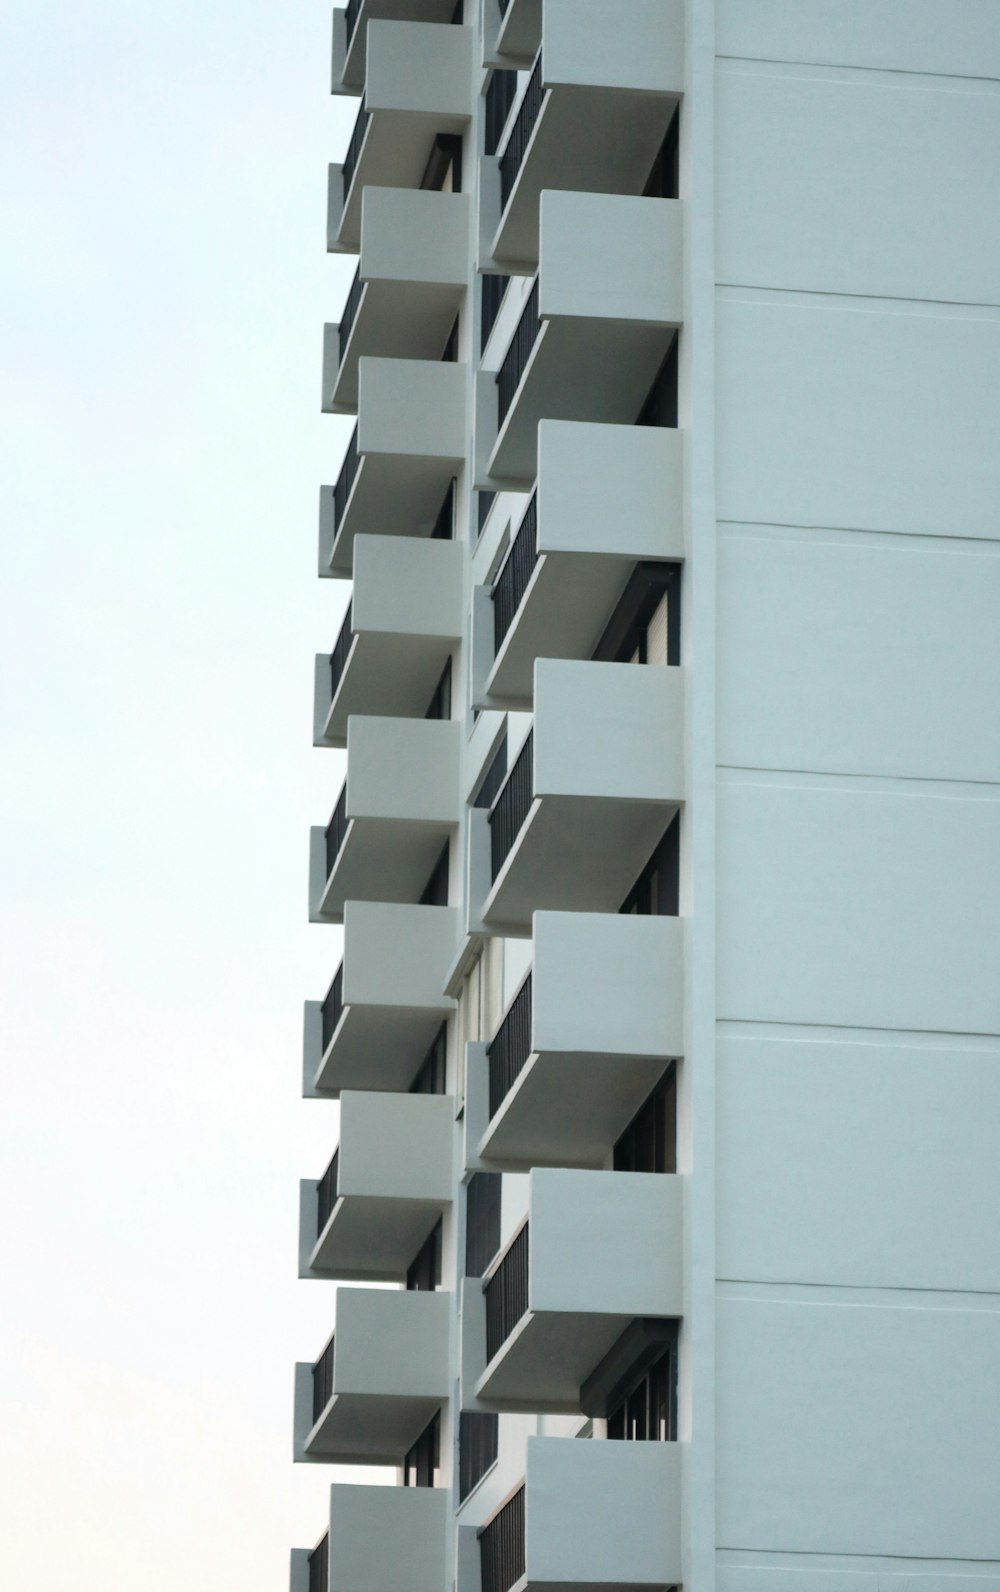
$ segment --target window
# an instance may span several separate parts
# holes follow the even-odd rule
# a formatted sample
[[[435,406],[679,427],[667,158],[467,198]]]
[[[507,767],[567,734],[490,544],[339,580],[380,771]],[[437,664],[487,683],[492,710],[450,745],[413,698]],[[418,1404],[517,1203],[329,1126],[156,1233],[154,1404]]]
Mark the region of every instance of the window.
[[[449,876],[449,845],[446,841],[443,849],[423,891],[417,904],[429,906],[446,906],[448,902]]]
[[[663,142],[655,159],[643,191],[643,196],[676,199],[679,195],[679,108],[674,113]]]
[[[424,716],[426,720],[445,720],[451,718],[451,661],[450,656],[433,693],[428,707]]]
[[[431,533],[431,539],[451,540],[454,536],[455,480],[451,481]]]
[[[442,1269],[442,1223],[440,1218],[431,1233],[421,1247],[408,1268],[406,1276],[406,1287],[408,1291],[434,1291],[441,1285]]]
[[[482,1277],[500,1248],[502,1176],[498,1173],[476,1173],[470,1179],[466,1189],[465,1273],[467,1277]]]
[[[447,339],[441,357],[441,362],[454,363],[458,361],[460,317],[456,317]]]
[[[435,140],[429,160],[420,184],[420,189],[453,193],[461,192],[462,140],[458,135],[439,135]]]
[[[619,909],[621,914],[638,915],[679,915],[679,852],[680,818],[678,814],[672,822]]]
[[[499,147],[500,138],[506,124],[517,93],[517,71],[496,68],[491,74],[486,93],[485,116],[485,141],[484,152],[487,156],[494,155]]]
[[[505,734],[497,751],[486,771],[472,804],[474,807],[489,810],[505,779],[507,770],[507,738]]]
[[[595,661],[628,662],[676,666],[681,657],[681,564],[642,561],[635,568],[593,655]]]
[[[503,1012],[503,941],[497,937],[486,940],[481,952],[464,978],[459,998],[459,1043],[463,1048],[468,1043],[476,1043],[492,1038]]]
[[[650,1365],[640,1373],[630,1388],[609,1408],[607,1433],[608,1439],[632,1441],[668,1441],[676,1439],[676,1337],[670,1346]]]
[[[496,1414],[462,1412],[460,1416],[459,1433],[459,1504],[464,1500],[487,1472],[498,1457],[498,1418]]]
[[[638,415],[635,423],[640,426],[676,427],[678,423],[678,338],[676,334],[670,348],[661,366]]]
[[[646,1173],[674,1173],[676,1169],[676,1073],[672,1065],[615,1144],[613,1154],[613,1170]]]
[[[405,1456],[403,1467],[403,1485],[409,1487],[432,1487],[440,1485],[440,1411],[434,1417]]]
[[[437,1033],[409,1088],[409,1092],[414,1094],[441,1095],[446,1094],[446,1071],[447,1025],[443,1023]]]
[[[487,518],[492,507],[496,494],[491,491],[478,491],[477,496],[477,520],[478,534],[481,535]]]
[[[480,352],[484,351],[495,323],[510,280],[508,275],[484,274],[482,278],[481,325]],[[487,497],[492,501],[492,494],[481,494]]]

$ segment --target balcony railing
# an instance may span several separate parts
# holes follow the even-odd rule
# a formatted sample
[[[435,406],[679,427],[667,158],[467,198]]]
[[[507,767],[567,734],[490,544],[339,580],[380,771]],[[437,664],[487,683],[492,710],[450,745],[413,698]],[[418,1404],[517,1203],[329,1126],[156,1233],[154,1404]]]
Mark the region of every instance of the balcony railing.
[[[362,97],[356,121],[342,167],[343,194],[345,206],[350,193],[370,117],[366,107],[364,97]]]
[[[532,975],[529,973],[500,1026],[487,1048],[489,1072],[489,1108],[490,1120],[495,1116],[523,1068],[531,1052],[532,1006]]]
[[[540,322],[538,310],[539,296],[539,285],[536,277],[514,334],[496,378],[498,391],[498,425],[502,425],[510,407],[540,332]]]
[[[485,1286],[486,1332],[486,1357],[489,1364],[528,1310],[528,1268],[529,1250],[528,1223],[516,1235]]]
[[[357,428],[356,426],[348,445],[344,460],[334,490],[334,534],[340,528],[358,469],[359,459],[357,440]]]
[[[326,875],[328,880],[332,875],[344,841],[348,825],[346,810],[347,787],[346,780],[335,808],[325,832]]]
[[[484,351],[493,329],[510,280],[509,275],[495,274],[485,274],[482,278],[482,304],[480,354]]]
[[[517,71],[496,68],[491,75],[486,94],[485,109],[485,154],[489,156],[495,154],[499,146],[500,138],[505,127],[516,95],[517,83]]]
[[[537,492],[531,498],[507,557],[493,586],[491,595],[494,606],[494,631],[495,653],[499,651],[522,601],[538,557],[537,538]]]
[[[321,1007],[322,1041],[324,1054],[332,1040],[344,1008],[343,997],[343,963],[334,975],[332,983]]]
[[[353,36],[357,23],[360,10],[363,0],[347,0],[345,15],[346,38],[349,45]]]
[[[318,1421],[327,1407],[333,1394],[334,1347],[335,1340],[332,1336],[312,1369],[313,1387],[313,1425]]]
[[[317,1185],[317,1239],[322,1235],[337,1200],[337,1195],[339,1164],[339,1147],[335,1152],[328,1167]]]
[[[491,849],[492,879],[496,880],[530,811],[533,798],[533,730],[528,736],[489,814]]]
[[[352,616],[353,604],[351,601],[348,606],[336,643],[329,659],[330,679],[330,698],[332,703],[336,697],[353,641]]]
[[[537,120],[545,92],[542,80],[542,57],[539,53],[519,106],[516,116],[499,162],[501,189],[501,209],[506,209]]]
[[[526,1574],[525,1537],[525,1488],[523,1484],[480,1531],[479,1538],[482,1592],[507,1592]]]
[[[347,347],[360,302],[364,287],[360,274],[360,267],[356,273],[349,291],[339,327],[339,347],[341,364],[343,364]]]
[[[308,1565],[308,1592],[328,1592],[329,1586],[329,1534],[327,1533],[321,1540],[309,1556]]]

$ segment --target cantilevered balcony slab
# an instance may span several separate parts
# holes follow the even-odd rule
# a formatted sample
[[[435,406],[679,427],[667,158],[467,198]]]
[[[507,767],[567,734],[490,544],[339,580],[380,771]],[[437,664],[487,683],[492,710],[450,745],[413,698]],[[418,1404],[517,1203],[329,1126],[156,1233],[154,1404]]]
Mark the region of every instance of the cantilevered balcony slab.
[[[528,1174],[528,1220],[492,1264],[482,1282],[482,1318],[463,1327],[463,1357],[482,1353],[483,1370],[467,1365],[466,1378],[480,1403],[495,1409],[581,1412],[583,1387],[630,1324],[640,1318],[671,1319],[683,1316],[683,1180],[675,1175],[544,1169]],[[466,1306],[476,1298],[472,1284],[464,1292]]]
[[[374,21],[397,21],[445,24],[450,23],[454,8],[453,0],[354,0],[353,4],[334,10],[331,80],[331,91],[335,94],[359,94],[365,86],[368,23]]]
[[[469,194],[373,187],[363,191],[360,265],[339,324],[326,327],[324,342],[323,411],[334,413],[355,413],[358,406],[358,361],[364,356],[438,360],[459,310],[467,280],[471,199]]]
[[[315,657],[314,745],[345,748],[349,716],[384,716],[422,718],[462,630],[463,605],[462,596],[463,550],[457,542],[412,538],[361,536],[354,543],[354,588],[351,606],[332,654]]]
[[[542,12],[542,0],[483,0],[483,64],[526,69],[532,66],[541,42]]]
[[[523,1574],[514,1584],[526,1592],[611,1592],[612,1588],[640,1588],[663,1592],[678,1585],[684,1576],[681,1526],[683,1446],[674,1442],[577,1441],[533,1436],[527,1439],[524,1486],[511,1495],[478,1531],[477,1550],[481,1568],[480,1585],[488,1586],[495,1563],[516,1564]]]
[[[498,372],[480,371],[476,382],[479,467],[496,484],[531,482],[537,474],[539,420],[554,419],[633,425],[683,319],[683,204],[677,200],[547,191],[542,197],[543,231],[538,279]]]
[[[322,1180],[300,1183],[300,1277],[401,1282],[420,1247],[453,1198],[451,1169],[455,1103],[451,1097],[344,1091],[340,1101],[340,1144]]]
[[[449,1295],[440,1293],[348,1288],[337,1292],[335,1335],[327,1347],[325,1365],[300,1363],[295,1368],[294,1458],[298,1461],[398,1465],[449,1393]]]
[[[514,998],[489,1046],[470,1053],[466,1084],[467,1134],[484,1166],[514,1171],[533,1166],[602,1167],[616,1142],[671,1063],[684,1053],[684,922],[677,917],[541,912],[535,914],[532,972]]]
[[[358,534],[430,536],[441,516],[452,483],[464,459],[468,371],[464,365],[434,361],[363,358],[359,363],[359,420],[336,485],[321,494],[320,527],[320,572],[351,578],[354,540]]]
[[[472,115],[474,30],[467,26],[440,26],[424,23],[373,21],[368,25],[366,90],[344,162],[329,167],[327,245],[330,252],[358,252],[361,240],[362,194],[367,187],[419,188],[438,135],[460,134]]]
[[[679,560],[685,555],[683,433],[670,429],[542,420],[538,429],[538,479],[535,495],[520,525],[514,528],[511,549],[491,588],[479,588],[474,596],[473,641],[476,706],[530,710],[535,660],[541,658],[590,659],[638,561]],[[515,610],[506,630],[502,628],[511,607]]]
[[[455,1008],[455,1000],[442,992],[458,947],[458,912],[456,908],[348,901],[344,914],[344,957],[325,1000],[305,1003],[303,1062],[305,1095],[337,1096],[342,1089],[406,1091],[442,1022]]]
[[[341,922],[347,900],[418,902],[443,846],[460,818],[459,770],[461,727],[457,721],[352,717],[348,723],[348,764],[346,784],[329,825],[310,830],[310,922]]]
[[[309,1580],[310,1560],[318,1550],[293,1550],[289,1592],[398,1592],[439,1592],[446,1583],[447,1544],[451,1502],[448,1489],[334,1484],[331,1488],[326,1542],[336,1544],[333,1553],[319,1551],[326,1577],[318,1584]]]
[[[535,666],[535,712],[532,736],[519,753],[488,814],[492,885],[482,907],[482,919],[493,932],[529,933],[534,911],[616,912],[684,799],[684,672],[681,668],[539,659]]]

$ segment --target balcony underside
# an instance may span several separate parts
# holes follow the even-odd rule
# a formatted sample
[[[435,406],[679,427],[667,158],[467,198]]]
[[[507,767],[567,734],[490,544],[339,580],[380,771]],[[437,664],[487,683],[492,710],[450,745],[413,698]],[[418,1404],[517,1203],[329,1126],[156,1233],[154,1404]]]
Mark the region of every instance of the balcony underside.
[[[334,573],[349,578],[352,574],[354,537],[359,534],[410,535],[429,535],[435,525],[449,485],[457,471],[454,460],[434,455],[371,453],[361,456],[352,490],[336,533],[330,567]]]
[[[516,709],[532,706],[535,660],[540,657],[583,660],[591,658],[633,568],[635,560],[614,555],[554,553],[540,554],[524,597],[498,653],[487,682],[487,694],[493,704]]]
[[[366,284],[333,390],[331,410],[338,413],[356,413],[358,405],[358,361],[363,356],[431,360],[439,359],[458,311],[462,291],[451,284],[378,280]]]
[[[478,1151],[484,1160],[509,1170],[551,1165],[602,1168],[613,1145],[663,1074],[667,1057],[613,1055],[578,1052],[533,1052],[484,1135]]]
[[[309,1459],[337,1463],[399,1465],[441,1404],[439,1398],[343,1393],[335,1394],[307,1438],[306,1449]]]
[[[616,912],[679,807],[679,802],[636,800],[617,797],[547,796],[536,799],[486,900],[482,918],[497,932],[530,933],[533,911]]]
[[[427,167],[437,135],[447,132],[461,132],[462,119],[449,114],[379,109],[372,111],[360,155],[337,229],[336,244],[338,250],[357,253],[360,248],[363,190],[367,187],[418,189]]]
[[[523,68],[532,65],[541,39],[541,22],[542,0],[509,0],[506,13],[501,19],[497,42],[499,53],[517,63]]]
[[[587,85],[556,85],[547,92],[507,206],[493,242],[493,256],[498,262],[532,271],[539,258],[539,203],[542,189],[640,195],[667,130],[672,101],[666,96]]]
[[[598,1315],[592,1312],[576,1311],[534,1313],[529,1309],[476,1384],[476,1397],[499,1409],[574,1413],[580,1410],[580,1388],[634,1318],[624,1315]]]
[[[346,901],[417,903],[452,827],[444,822],[375,818],[358,818],[350,820],[345,838],[319,904],[320,920],[341,922]],[[400,778],[405,780],[405,770],[400,770]]]
[[[441,1005],[433,1008],[384,1005],[347,1005],[317,1070],[314,1086],[319,1093],[338,1093],[343,1090],[406,1091],[443,1020],[450,1012],[453,1003],[443,1000]]]
[[[345,747],[347,743],[347,722],[349,715],[420,718],[426,710],[454,644],[448,638],[360,631],[356,636],[324,729],[324,742],[335,747]]]
[[[439,1201],[348,1194],[340,1197],[311,1255],[309,1264],[311,1272],[351,1281],[401,1281],[419,1248],[431,1231],[443,1208]]]
[[[510,408],[501,425],[489,465],[490,478],[528,484],[537,475],[538,425],[541,419],[633,425],[670,346],[676,328],[632,321],[576,316],[545,320]]]

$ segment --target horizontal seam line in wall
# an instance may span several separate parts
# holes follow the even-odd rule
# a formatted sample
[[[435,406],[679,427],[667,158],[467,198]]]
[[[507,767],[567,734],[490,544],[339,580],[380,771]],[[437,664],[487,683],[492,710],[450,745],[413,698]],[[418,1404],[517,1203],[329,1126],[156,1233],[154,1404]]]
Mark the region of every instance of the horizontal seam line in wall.
[[[716,61],[730,61],[786,67],[817,68],[832,71],[846,71],[875,77],[883,74],[902,77],[926,78],[947,80],[951,82],[1000,83],[1000,77],[989,75],[922,70],[915,68],[865,65],[856,63],[784,58],[750,56],[743,54],[729,54],[717,52],[715,57]]]
[[[825,1022],[806,1023],[775,1018],[750,1019],[746,1018],[716,1017],[716,1028],[728,1023],[739,1028],[752,1027],[778,1027],[798,1029],[806,1028],[834,1030],[838,1032],[860,1032],[908,1035],[923,1035],[956,1039],[975,1038],[993,1040],[1000,1040],[1000,1032],[973,1030],[969,1031],[955,1030],[938,1030],[923,1028],[912,1029],[895,1026],[881,1026],[869,1024],[841,1024]]]
[[[781,283],[754,284],[716,279],[715,288],[762,294],[786,293],[798,297],[810,297],[844,299],[855,301],[920,305],[938,305],[963,309],[995,310],[1000,308],[1000,301],[970,301],[962,299],[916,297],[908,295],[853,292],[828,288],[803,288]]]
[[[834,1282],[816,1282],[799,1279],[780,1279],[735,1277],[717,1275],[716,1284],[770,1288],[799,1288],[827,1292],[871,1293],[875,1294],[892,1293],[969,1297],[993,1299],[1000,1298],[1000,1291],[995,1289],[951,1288],[928,1286],[894,1285],[889,1283],[869,1284]]]
[[[961,779],[944,775],[927,775],[923,776],[861,772],[851,770],[760,765],[732,764],[717,762],[716,769],[734,772],[804,775],[821,779],[825,777],[864,781],[889,781],[893,783],[976,786],[988,790],[1000,790],[1000,781],[969,778]]]
[[[720,517],[716,521],[717,526],[752,527],[757,526],[782,530],[829,532],[841,532],[863,536],[899,536],[921,541],[933,541],[949,545],[958,542],[971,542],[989,544],[1000,542],[1000,522],[995,531],[988,535],[978,535],[969,531],[949,535],[938,532],[921,532],[910,529],[852,525],[832,525],[827,522],[785,522],[772,519],[760,519]]]
[[[1000,1564],[1000,1559],[979,1557],[949,1557],[885,1553],[881,1554],[856,1554],[845,1551],[839,1552],[799,1550],[778,1547],[766,1549],[719,1544],[716,1550],[717,1554],[744,1553],[760,1557],[777,1556],[785,1558],[835,1560],[842,1559],[877,1565],[881,1561],[892,1561],[921,1564],[979,1564],[992,1566]],[[760,1568],[781,1568],[771,1564]]]

